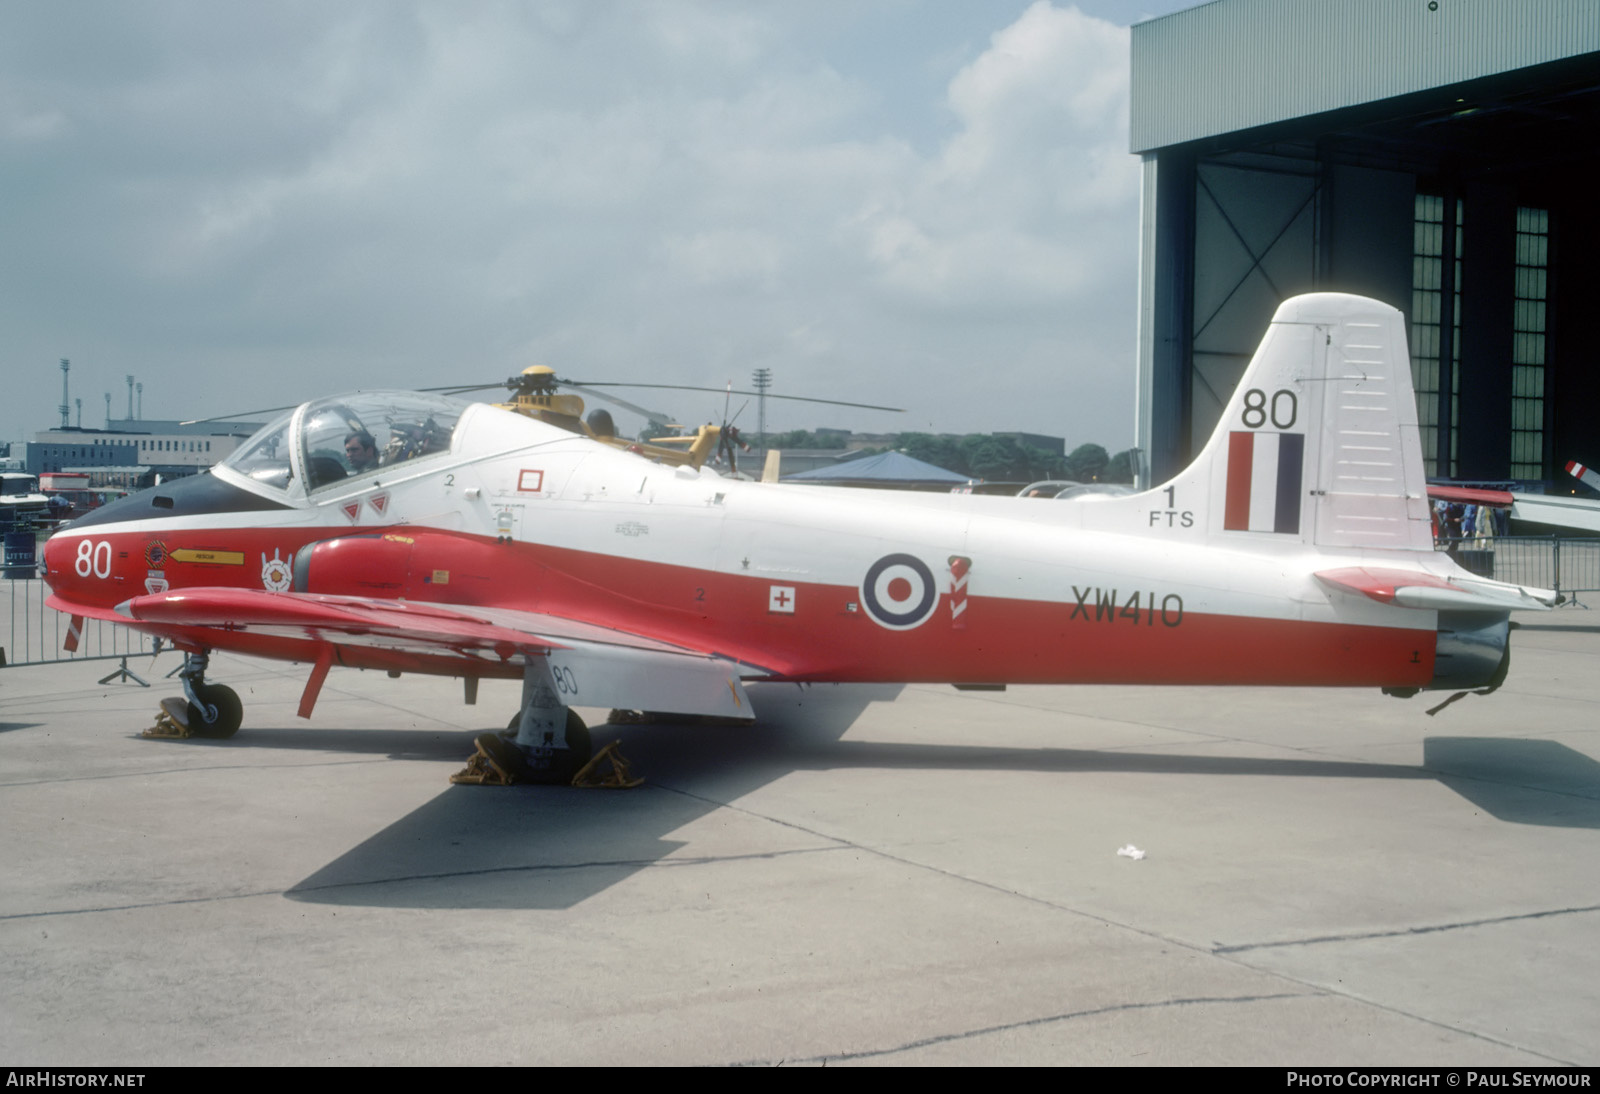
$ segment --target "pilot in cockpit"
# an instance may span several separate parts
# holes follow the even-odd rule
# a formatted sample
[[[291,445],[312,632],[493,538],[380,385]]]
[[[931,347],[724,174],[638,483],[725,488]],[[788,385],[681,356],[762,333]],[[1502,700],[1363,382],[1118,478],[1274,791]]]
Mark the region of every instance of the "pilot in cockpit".
[[[344,442],[346,459],[353,475],[375,468],[378,464],[379,456],[373,436],[365,430],[359,430],[349,433]]]

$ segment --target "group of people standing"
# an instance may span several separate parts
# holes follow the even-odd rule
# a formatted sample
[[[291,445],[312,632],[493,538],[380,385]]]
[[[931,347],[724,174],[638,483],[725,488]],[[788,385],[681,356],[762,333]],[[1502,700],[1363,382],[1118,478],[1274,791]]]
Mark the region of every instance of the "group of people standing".
[[[1436,543],[1453,552],[1466,541],[1479,541],[1507,534],[1509,517],[1508,510],[1487,506],[1456,502],[1435,501],[1432,506]]]

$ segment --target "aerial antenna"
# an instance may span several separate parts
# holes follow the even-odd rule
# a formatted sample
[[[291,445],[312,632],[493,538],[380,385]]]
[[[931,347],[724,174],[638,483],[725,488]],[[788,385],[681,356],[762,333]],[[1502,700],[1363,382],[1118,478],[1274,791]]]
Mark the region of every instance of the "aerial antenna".
[[[63,387],[62,402],[59,408],[61,419],[61,429],[69,428],[69,415],[68,376],[71,362],[67,359],[60,359],[60,367],[62,374]]]

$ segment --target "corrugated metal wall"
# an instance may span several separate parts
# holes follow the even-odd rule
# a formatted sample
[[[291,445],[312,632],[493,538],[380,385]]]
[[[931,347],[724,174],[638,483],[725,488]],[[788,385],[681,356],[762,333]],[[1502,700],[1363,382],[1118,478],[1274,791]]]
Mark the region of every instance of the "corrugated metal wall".
[[[1592,0],[1221,0],[1132,27],[1131,150],[1136,153],[1315,113],[1383,99],[1600,50],[1600,4]]]

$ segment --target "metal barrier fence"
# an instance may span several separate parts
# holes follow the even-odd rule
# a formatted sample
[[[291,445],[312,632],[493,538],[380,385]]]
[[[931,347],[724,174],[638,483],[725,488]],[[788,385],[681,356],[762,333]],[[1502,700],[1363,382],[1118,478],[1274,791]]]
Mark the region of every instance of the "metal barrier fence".
[[[123,665],[100,682],[121,678],[144,684],[128,667],[126,658],[152,655],[160,651],[156,640],[122,625],[96,620],[84,620],[76,651],[69,652],[64,647],[70,624],[70,617],[45,605],[50,590],[42,580],[7,578],[0,582],[0,601],[4,601],[6,624],[0,667],[79,661],[121,660]]]
[[[1507,537],[1460,541],[1451,552],[1459,564],[1472,572],[1501,581],[1537,588],[1552,589],[1567,596],[1570,603],[1582,607],[1575,594],[1600,592],[1600,539],[1578,539],[1554,536],[1536,537]]]

